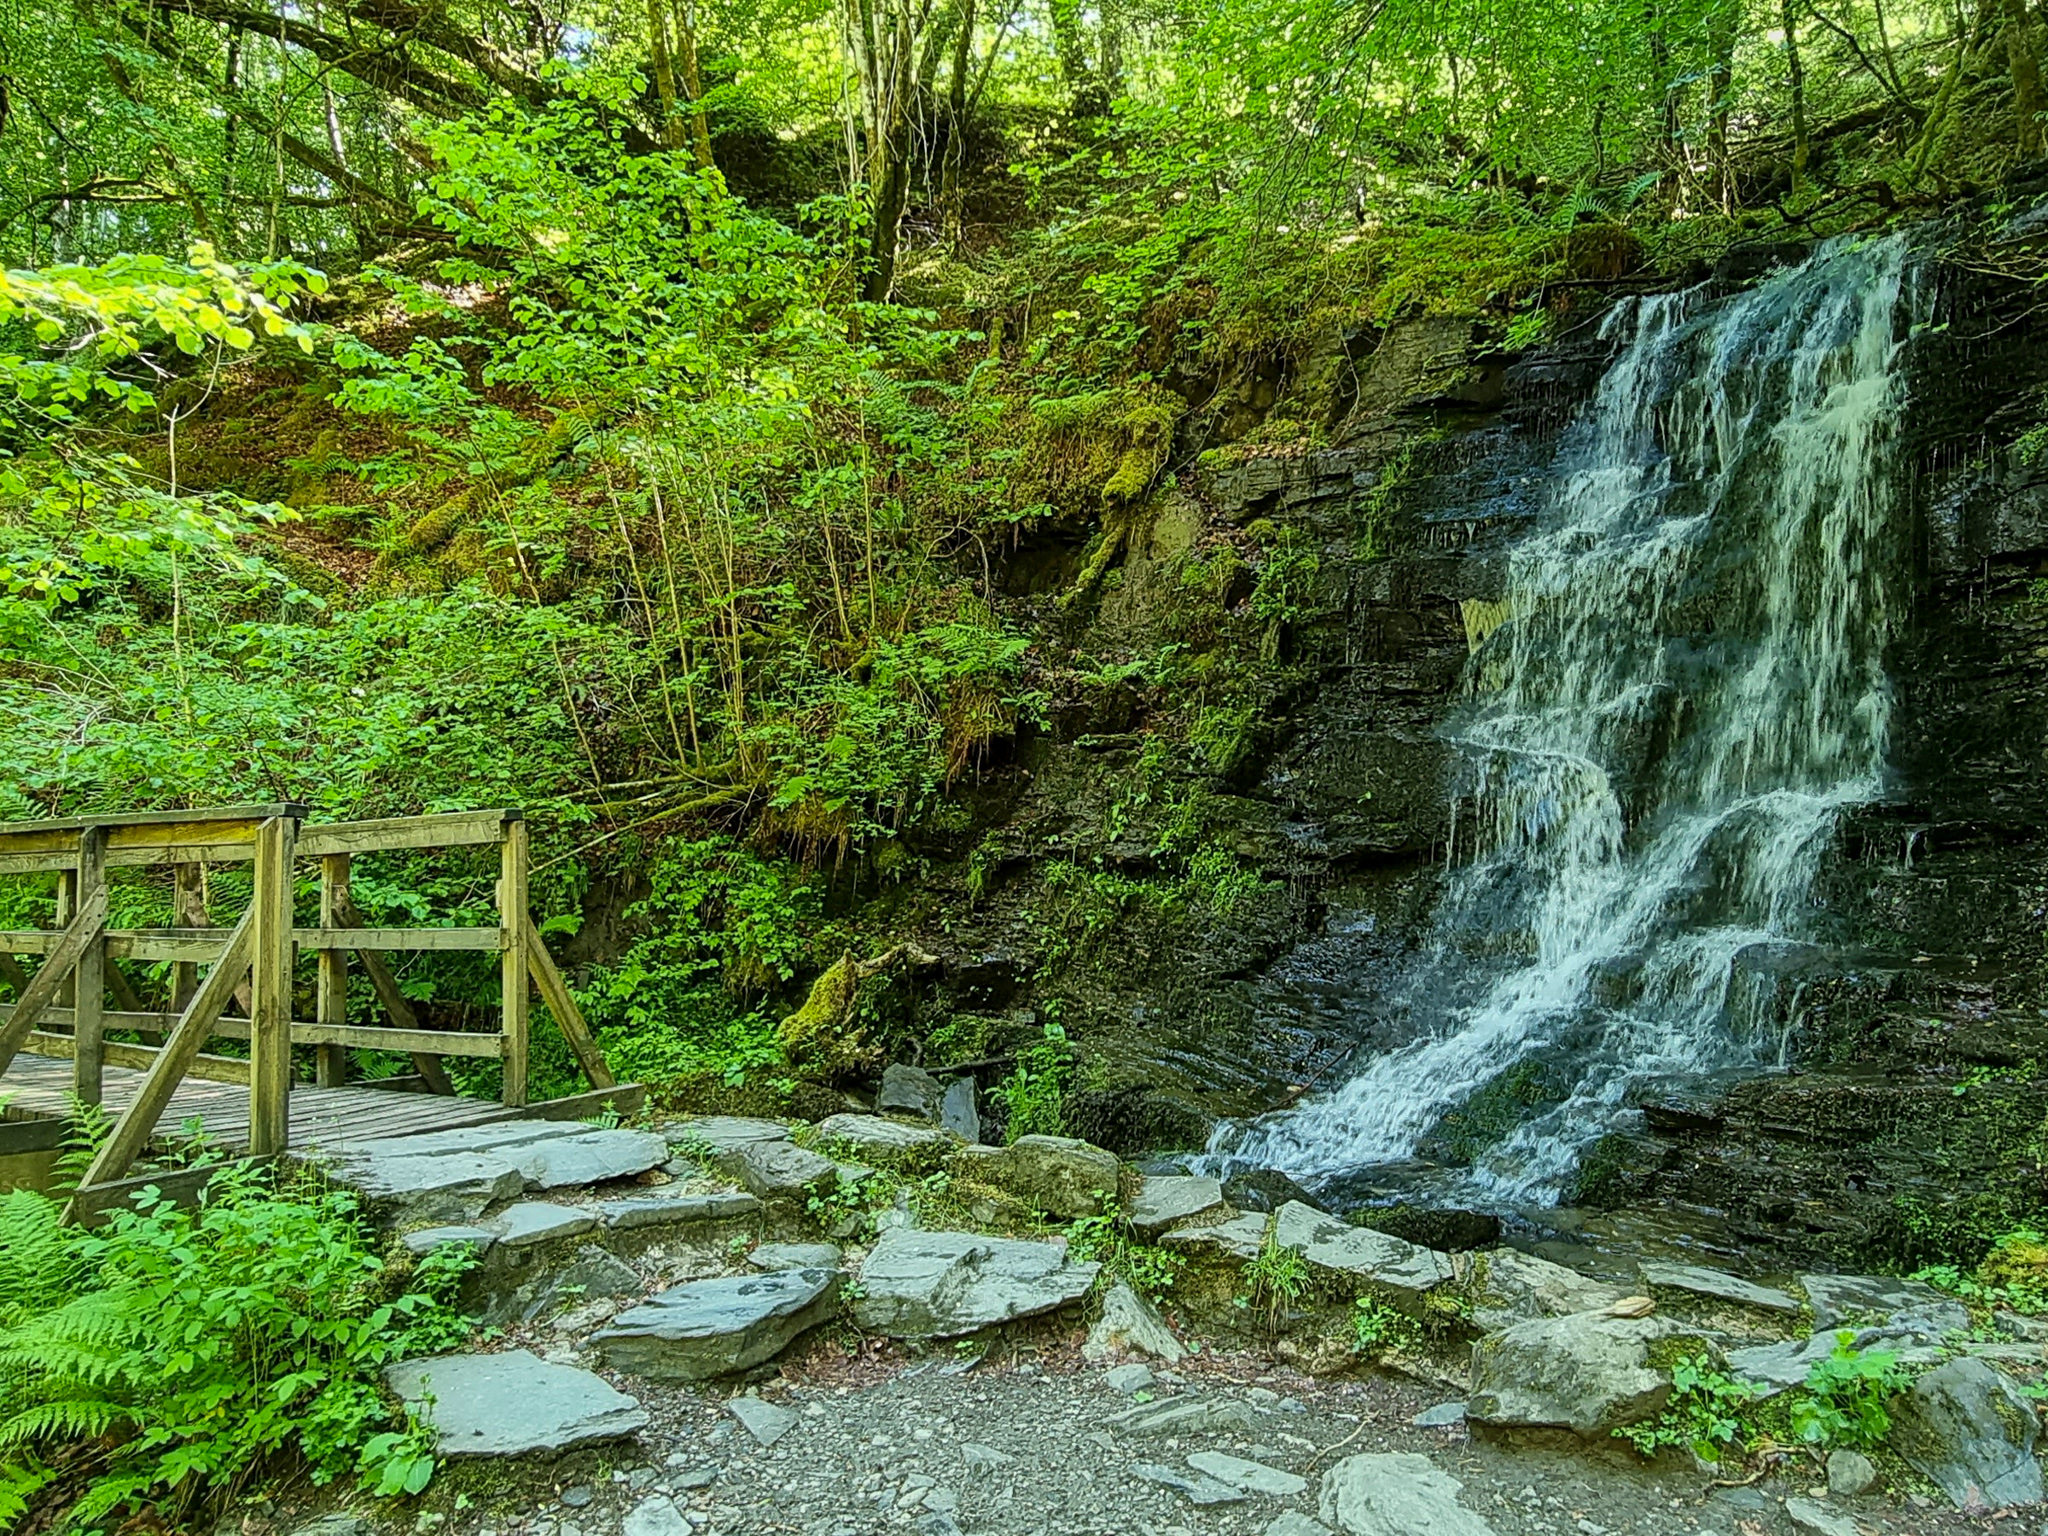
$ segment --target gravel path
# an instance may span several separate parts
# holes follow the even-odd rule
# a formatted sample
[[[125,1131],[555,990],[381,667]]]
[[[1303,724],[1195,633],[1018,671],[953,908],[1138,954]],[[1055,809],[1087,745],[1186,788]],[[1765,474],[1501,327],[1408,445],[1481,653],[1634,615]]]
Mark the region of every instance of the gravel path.
[[[784,1420],[783,1433],[764,1446],[738,1420],[721,1395],[613,1378],[641,1398],[653,1422],[635,1445],[572,1457],[509,1482],[453,1472],[429,1498],[446,1516],[438,1536],[866,1536],[879,1532],[949,1536],[1314,1536],[1321,1474],[1345,1457],[1363,1453],[1418,1453],[1462,1485],[1458,1501],[1501,1536],[1623,1536],[1637,1532],[1694,1536],[1784,1536],[1799,1531],[1783,1500],[1813,1497],[1818,1478],[1774,1476],[1752,1487],[1724,1488],[1670,1458],[1649,1468],[1625,1448],[1511,1445],[1469,1438],[1462,1427],[1418,1429],[1407,1421],[1444,1394],[1384,1377],[1321,1383],[1250,1356],[1201,1356],[1132,1395],[1062,1341],[1042,1348],[1003,1346],[974,1362],[944,1352],[919,1360],[822,1339],[789,1358],[743,1410]],[[1880,1494],[1821,1503],[1871,1536],[1934,1536],[1961,1531],[2041,1531],[2039,1513],[1991,1523]],[[1189,1464],[1190,1455],[1221,1452],[1305,1483],[1299,1491],[1254,1492],[1207,1504],[1223,1490]],[[1219,1424],[1153,1435],[1111,1423],[1119,1414],[1172,1401],[1195,1403]]]

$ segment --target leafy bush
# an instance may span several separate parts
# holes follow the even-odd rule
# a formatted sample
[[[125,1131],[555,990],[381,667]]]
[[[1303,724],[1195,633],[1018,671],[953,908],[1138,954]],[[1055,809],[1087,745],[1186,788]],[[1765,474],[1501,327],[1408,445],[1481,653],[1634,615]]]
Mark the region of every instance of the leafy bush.
[[[364,1238],[350,1194],[278,1187],[264,1172],[238,1171],[218,1175],[203,1206],[183,1209],[152,1197],[91,1232],[60,1226],[55,1202],[25,1190],[0,1198],[0,1526],[20,1519],[46,1486],[84,1476],[89,1485],[68,1514],[71,1527],[86,1531],[116,1512],[154,1506],[165,1519],[186,1517],[281,1452],[303,1456],[316,1483],[355,1473],[379,1493],[418,1492],[432,1475],[433,1461],[410,1426],[387,1431],[394,1417],[378,1394],[376,1373],[390,1360],[454,1346],[468,1329],[447,1303],[468,1256],[431,1256],[402,1290],[394,1285]]]
[[[1011,1075],[992,1089],[992,1096],[1006,1111],[1006,1144],[1028,1134],[1065,1135],[1065,1097],[1074,1066],[1064,1027],[1051,1021],[1043,1026],[1042,1038],[1021,1048]]]
[[[1120,1215],[1107,1211],[1097,1215],[1078,1219],[1069,1226],[1067,1241],[1069,1255],[1079,1261],[1101,1263],[1104,1276],[1128,1283],[1138,1293],[1154,1301],[1171,1289],[1186,1261],[1184,1257],[1138,1239],[1127,1221]]]
[[[1307,1293],[1311,1278],[1307,1263],[1297,1251],[1280,1247],[1269,1232],[1257,1256],[1246,1264],[1240,1275],[1240,1290],[1233,1303],[1240,1308],[1263,1313],[1265,1326],[1269,1332],[1277,1333],[1287,1308]]]
[[[1745,1410],[1757,1394],[1753,1386],[1714,1369],[1705,1354],[1679,1358],[1671,1367],[1672,1391],[1661,1414],[1649,1422],[1616,1428],[1613,1435],[1626,1440],[1645,1456],[1654,1456],[1659,1449],[1669,1446],[1687,1446],[1704,1460],[1719,1461],[1721,1452],[1742,1434]]]
[[[1911,1374],[1899,1366],[1896,1352],[1879,1349],[1859,1351],[1853,1347],[1854,1334],[1844,1329],[1829,1357],[1813,1364],[1802,1391],[1789,1405],[1794,1432],[1808,1444],[1832,1447],[1868,1448],[1881,1442],[1890,1428],[1888,1400],[1911,1383]]]
[[[1351,1346],[1355,1354],[1367,1358],[1375,1357],[1407,1341],[1415,1333],[1415,1324],[1401,1313],[1373,1298],[1361,1296],[1354,1301]]]

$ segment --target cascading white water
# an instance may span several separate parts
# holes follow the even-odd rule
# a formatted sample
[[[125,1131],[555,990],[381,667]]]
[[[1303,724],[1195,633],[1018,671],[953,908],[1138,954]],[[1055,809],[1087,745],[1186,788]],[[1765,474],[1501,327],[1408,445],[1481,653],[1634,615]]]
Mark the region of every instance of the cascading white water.
[[[1718,304],[1696,290],[1625,306],[1606,325],[1628,340],[1565,444],[1545,517],[1511,556],[1506,621],[1474,660],[1478,699],[1451,731],[1469,772],[1459,838],[1477,821],[1477,853],[1451,873],[1428,954],[1406,990],[1418,1038],[1371,1061],[1341,1089],[1218,1137],[1215,1161],[1273,1167],[1312,1182],[1414,1157],[1434,1130],[1509,1073],[1540,1074],[1547,1086],[1519,1120],[1474,1146],[1466,1196],[1492,1203],[1553,1202],[1568,1185],[1582,1149],[1614,1123],[1632,1082],[1752,1062],[1770,1048],[1738,993],[1741,953],[1800,936],[1811,885],[1842,810],[1881,794],[1890,697],[1882,665],[1898,553],[1890,449],[1900,397],[1896,375],[1905,243],[1896,240],[1830,243],[1801,267]]]

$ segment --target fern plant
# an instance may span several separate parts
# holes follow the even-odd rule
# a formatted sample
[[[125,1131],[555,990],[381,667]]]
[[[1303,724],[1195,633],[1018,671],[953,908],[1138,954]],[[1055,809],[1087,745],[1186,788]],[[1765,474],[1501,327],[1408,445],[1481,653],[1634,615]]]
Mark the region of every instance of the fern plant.
[[[87,1485],[67,1514],[71,1529],[90,1530],[114,1513],[154,1505],[160,1518],[185,1518],[280,1453],[302,1456],[317,1483],[356,1472],[372,1487],[415,1493],[425,1482],[414,1437],[381,1434],[392,1417],[376,1390],[376,1372],[389,1360],[458,1344],[468,1330],[446,1303],[468,1257],[430,1258],[397,1295],[358,1225],[353,1197],[342,1192],[279,1189],[265,1173],[241,1171],[220,1175],[206,1204],[194,1210],[151,1199],[92,1233],[61,1227],[55,1202],[25,1191],[0,1199],[0,1531],[13,1526],[60,1473],[67,1488],[83,1472]],[[396,1455],[408,1461],[397,1477],[385,1463]]]

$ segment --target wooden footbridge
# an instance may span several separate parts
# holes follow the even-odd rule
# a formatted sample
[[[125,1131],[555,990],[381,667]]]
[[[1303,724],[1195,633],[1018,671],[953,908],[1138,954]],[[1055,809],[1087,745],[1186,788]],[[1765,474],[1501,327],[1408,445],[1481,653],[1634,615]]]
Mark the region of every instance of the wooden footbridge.
[[[0,823],[0,876],[55,876],[51,927],[0,932],[0,979],[14,995],[0,1013],[0,1156],[52,1149],[79,1102],[103,1106],[112,1124],[83,1177],[73,1206],[88,1213],[118,1203],[138,1181],[126,1176],[161,1133],[196,1125],[211,1146],[259,1158],[526,1116],[567,1119],[638,1106],[640,1089],[615,1082],[528,910],[528,832],[519,812],[495,810],[309,825],[305,805],[286,804]],[[352,860],[363,854],[485,846],[496,848],[495,926],[367,927],[351,893]],[[394,951],[475,951],[495,956],[500,1004],[496,1031],[423,1027],[383,956]],[[535,987],[592,1087],[590,1093],[529,1104],[530,1002]],[[166,868],[176,927],[110,928],[110,869]],[[210,867],[249,865],[250,903],[231,927],[215,926],[206,907]],[[496,1060],[503,1085],[497,1102],[457,1097],[445,1064],[449,1057]],[[411,1076],[374,1084],[348,1082],[350,1050],[396,1052],[411,1058]],[[363,972],[388,1024],[350,1023],[348,993],[351,961]],[[150,1007],[121,963],[155,964],[167,1007]],[[296,909],[302,865],[317,865],[317,921],[301,927]],[[247,1054],[208,1052],[214,1039],[245,1045]],[[313,1018],[294,1019],[295,999],[311,997]],[[300,957],[311,957],[311,978],[299,976]]]

